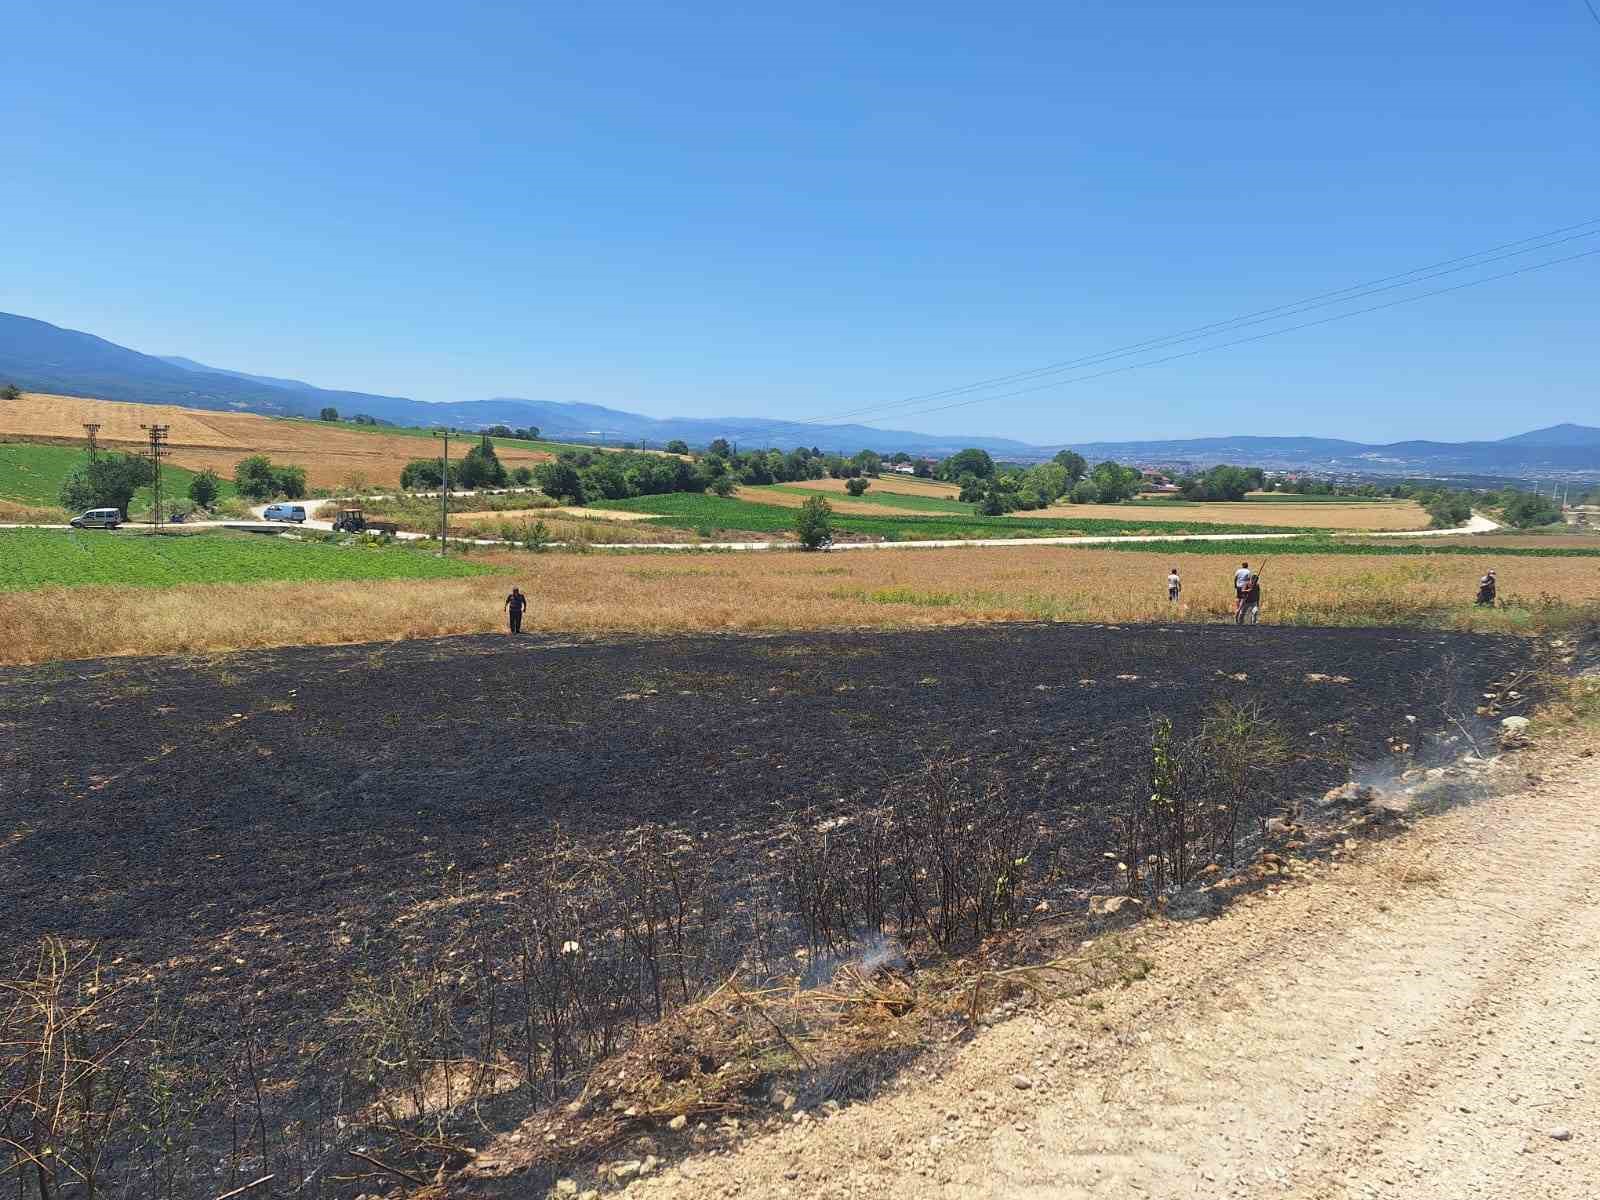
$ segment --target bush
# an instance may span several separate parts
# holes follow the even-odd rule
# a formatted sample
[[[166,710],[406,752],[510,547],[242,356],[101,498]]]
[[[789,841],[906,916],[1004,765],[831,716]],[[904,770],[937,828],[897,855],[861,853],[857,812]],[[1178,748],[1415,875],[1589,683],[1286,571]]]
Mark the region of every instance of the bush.
[[[443,481],[443,467],[440,459],[413,459],[408,462],[402,471],[400,479],[401,490],[412,491],[435,490],[441,488]]]
[[[532,468],[525,466],[520,466],[511,471],[511,479],[519,486],[527,486],[531,484],[533,480],[533,472]]]
[[[206,469],[195,475],[191,481],[187,492],[189,499],[202,508],[210,508],[220,493],[220,479],[214,471]]]
[[[667,452],[671,454],[686,455],[690,454],[690,449],[686,442],[680,439],[674,439],[667,442],[665,448]]]
[[[454,473],[456,485],[464,489],[477,489],[487,487],[504,487],[507,481],[507,471],[499,459],[489,438],[485,435],[479,443],[468,450]]]
[[[320,414],[320,420],[328,422],[335,422],[339,420],[339,413],[336,407],[329,406],[321,409]]]
[[[736,481],[726,473],[715,477],[709,485],[709,490],[717,497],[728,498],[733,495],[737,487]]]
[[[867,491],[870,485],[870,481],[864,478],[858,478],[847,479],[845,486],[846,492],[853,497],[859,497]]]
[[[1070,501],[1075,504],[1092,504],[1098,502],[1100,498],[1099,488],[1092,480],[1083,479],[1074,486],[1070,494]]]
[[[824,497],[816,495],[807,499],[801,507],[795,520],[794,528],[801,545],[806,551],[814,551],[826,548],[833,541],[832,509]]]
[[[539,487],[545,494],[563,502],[578,505],[585,503],[586,495],[583,481],[576,467],[564,458],[556,461],[541,464],[534,470],[534,477]]]
[[[63,482],[60,494],[61,505],[70,511],[80,511],[92,508],[116,507],[126,519],[133,496],[137,490],[154,482],[155,474],[150,460],[141,456],[106,453],[72,471]]]
[[[254,455],[241,460],[236,466],[234,476],[236,489],[240,495],[257,500],[276,498],[299,499],[306,497],[306,478],[304,468],[274,465],[266,455]]]
[[[1560,507],[1549,497],[1533,493],[1513,492],[1502,506],[1501,515],[1505,523],[1517,528],[1530,528],[1562,521],[1563,517]]]
[[[8,401],[18,399],[21,394],[21,390],[15,385],[9,383],[0,388],[0,400],[4,400]]]

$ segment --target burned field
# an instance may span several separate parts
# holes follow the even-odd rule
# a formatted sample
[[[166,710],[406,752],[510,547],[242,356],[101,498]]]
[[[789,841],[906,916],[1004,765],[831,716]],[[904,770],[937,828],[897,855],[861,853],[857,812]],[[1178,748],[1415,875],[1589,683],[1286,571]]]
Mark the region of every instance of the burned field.
[[[796,951],[838,948],[807,908],[784,840],[794,831],[833,826],[846,846],[855,817],[923,780],[932,761],[1020,816],[1017,846],[1030,864],[1026,893],[1010,882],[1007,904],[1064,908],[1117,889],[1118,820],[1130,791],[1147,790],[1153,715],[1183,732],[1224,701],[1258,701],[1291,751],[1262,785],[1265,809],[1345,781],[1352,769],[1412,764],[1458,726],[1474,732],[1479,692],[1527,667],[1528,644],[1518,639],[1407,630],[1013,625],[910,632],[586,641],[493,637],[243,653],[208,659],[103,660],[0,672],[0,892],[5,896],[7,977],[25,974],[42,938],[97,947],[105,978],[181,1011],[188,1041],[220,1062],[248,1045],[250,1074],[268,1077],[267,1101],[238,1086],[262,1127],[273,1107],[277,1143],[232,1148],[231,1178],[278,1162],[295,1137],[297,1170],[337,1196],[358,1179],[315,1166],[385,1081],[349,1066],[403,1058],[361,1022],[423,976],[470,1008],[490,979],[504,1039],[460,1052],[552,1098],[579,1067],[620,1047],[628,1030],[740,965],[757,980],[794,969]],[[678,915],[662,917],[660,941],[677,947],[664,985],[660,961],[570,983],[572,1013],[626,976],[630,997],[579,1036],[536,1026],[526,1013],[536,951],[559,968],[570,945],[550,911],[531,919],[529,897],[555,877],[552,861],[613,863],[622,904],[658,866],[630,857],[644,830],[695,859],[659,874],[664,895],[679,894]],[[439,1026],[470,1043],[483,1029],[458,1013]],[[439,1103],[428,1080],[416,1080],[412,1117]]]

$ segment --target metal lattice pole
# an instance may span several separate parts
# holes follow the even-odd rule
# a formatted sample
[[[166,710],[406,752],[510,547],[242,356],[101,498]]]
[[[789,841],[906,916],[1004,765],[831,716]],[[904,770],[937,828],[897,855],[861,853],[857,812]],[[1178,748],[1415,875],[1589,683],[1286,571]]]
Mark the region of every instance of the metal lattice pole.
[[[102,426],[98,423],[82,423],[86,432],[88,457],[91,464],[97,461],[98,446],[97,441],[97,435]]]
[[[450,490],[449,461],[448,455],[450,437],[454,431],[447,427],[442,430],[434,430],[434,436],[443,438],[443,447],[441,479],[440,556],[447,555],[448,519],[448,510]]]
[[[141,424],[141,428],[147,431],[149,440],[148,453],[153,469],[152,498],[153,502],[152,523],[157,532],[163,527],[164,517],[161,462],[169,452],[166,439],[171,427],[166,424]]]

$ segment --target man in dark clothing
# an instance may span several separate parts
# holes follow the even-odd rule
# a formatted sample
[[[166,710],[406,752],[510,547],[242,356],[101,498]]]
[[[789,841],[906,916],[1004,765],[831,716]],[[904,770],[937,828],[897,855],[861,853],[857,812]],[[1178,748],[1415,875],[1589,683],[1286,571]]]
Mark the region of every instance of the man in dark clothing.
[[[1236,619],[1238,624],[1258,624],[1259,614],[1262,597],[1259,574],[1252,573],[1240,589]]]
[[[1476,603],[1481,606],[1488,606],[1493,607],[1496,601],[1497,582],[1494,570],[1490,570],[1481,578],[1476,598]]]
[[[520,634],[523,613],[527,604],[527,598],[518,588],[514,586],[505,601],[504,607],[509,615],[510,634]]]

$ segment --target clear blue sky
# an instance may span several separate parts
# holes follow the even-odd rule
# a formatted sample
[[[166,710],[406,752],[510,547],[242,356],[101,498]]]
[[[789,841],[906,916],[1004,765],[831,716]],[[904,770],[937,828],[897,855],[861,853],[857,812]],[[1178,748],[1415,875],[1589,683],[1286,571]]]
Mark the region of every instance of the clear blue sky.
[[[1600,27],[1579,0],[1420,0],[1416,3],[970,3],[641,4],[187,3],[88,5],[10,0],[0,61],[0,308],[96,333],[137,349],[342,387],[444,400],[508,395],[598,403],[658,415],[823,416],[1098,351],[1600,216]],[[1560,420],[1600,421],[1600,256],[1480,288],[1149,370],[880,425],[1055,441],[1244,432],[1321,434],[1367,439],[1496,437]]]

